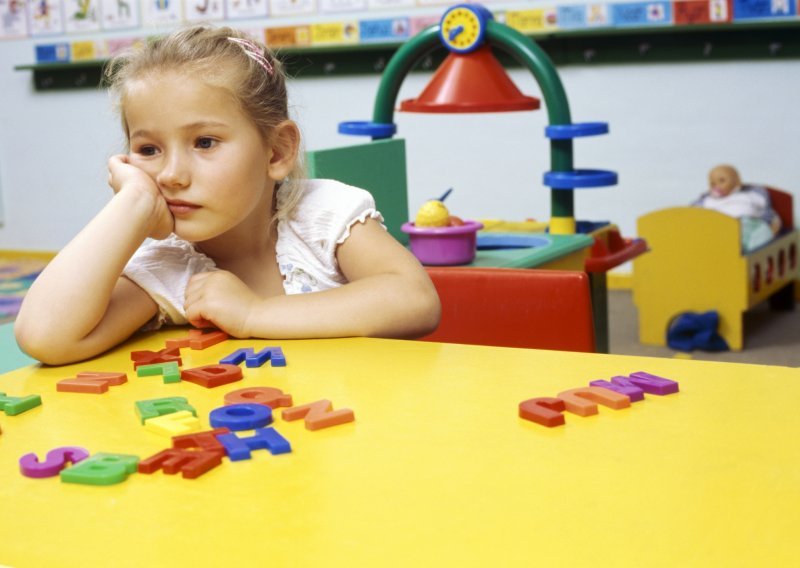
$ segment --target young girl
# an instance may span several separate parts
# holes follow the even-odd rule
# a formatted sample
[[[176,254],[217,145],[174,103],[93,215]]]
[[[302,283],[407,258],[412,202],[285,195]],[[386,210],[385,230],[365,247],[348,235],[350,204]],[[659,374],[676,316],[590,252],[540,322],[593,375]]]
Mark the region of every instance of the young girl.
[[[435,289],[418,261],[385,231],[370,193],[330,180],[301,180],[298,174],[299,130],[288,117],[285,79],[279,62],[263,47],[234,29],[201,27],[178,31],[113,60],[108,72],[112,93],[117,96],[130,153],[109,158],[109,179],[115,195],[99,214],[57,255],[29,289],[15,325],[17,341],[28,354],[48,364],[62,364],[89,358],[119,344],[138,329],[189,323],[198,327],[216,327],[237,338],[315,338],[353,336],[410,337],[427,334],[437,326],[440,308]]]

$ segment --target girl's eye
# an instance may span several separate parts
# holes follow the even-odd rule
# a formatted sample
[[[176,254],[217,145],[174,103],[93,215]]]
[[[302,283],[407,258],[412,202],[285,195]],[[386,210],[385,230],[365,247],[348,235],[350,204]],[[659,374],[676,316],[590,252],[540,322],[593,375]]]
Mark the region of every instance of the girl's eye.
[[[203,149],[210,149],[215,146],[217,142],[215,139],[208,137],[199,137],[196,142],[196,147]]]
[[[157,151],[155,147],[153,146],[142,146],[136,150],[136,154],[137,153],[144,156],[151,156],[155,155]]]

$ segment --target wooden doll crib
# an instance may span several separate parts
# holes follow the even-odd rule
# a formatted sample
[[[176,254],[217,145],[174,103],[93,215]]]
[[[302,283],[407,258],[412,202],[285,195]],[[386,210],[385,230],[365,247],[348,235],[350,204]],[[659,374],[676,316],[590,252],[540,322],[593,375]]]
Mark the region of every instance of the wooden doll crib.
[[[682,313],[715,310],[720,314],[719,332],[732,350],[741,350],[743,346],[743,313],[766,299],[774,309],[791,309],[794,305],[794,283],[800,274],[798,267],[798,233],[793,220],[793,196],[787,192],[767,187],[773,207],[781,218],[783,229],[770,243],[748,253],[742,253],[740,221],[715,211],[694,207],[677,207],[655,211],[638,218],[637,234],[648,243],[650,251],[634,260],[633,299],[639,313],[639,336],[642,344],[666,345],[667,330],[672,320]]]

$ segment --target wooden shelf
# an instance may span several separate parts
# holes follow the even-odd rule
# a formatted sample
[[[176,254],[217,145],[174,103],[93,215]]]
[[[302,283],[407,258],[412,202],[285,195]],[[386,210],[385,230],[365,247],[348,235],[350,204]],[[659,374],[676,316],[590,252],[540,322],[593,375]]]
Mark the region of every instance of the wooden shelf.
[[[705,26],[671,26],[630,29],[576,30],[531,36],[548,54],[556,65],[636,64],[744,60],[780,60],[800,58],[800,21],[750,24],[721,24]],[[288,48],[276,52],[286,66],[289,76],[297,78],[326,76],[379,75],[400,44],[365,44],[324,47]],[[103,60],[81,62],[16,65],[15,70],[32,72],[36,91],[101,87]],[[433,51],[419,62],[416,70],[434,70],[448,53],[442,48]],[[516,62],[499,52],[498,57],[505,66],[514,67]]]

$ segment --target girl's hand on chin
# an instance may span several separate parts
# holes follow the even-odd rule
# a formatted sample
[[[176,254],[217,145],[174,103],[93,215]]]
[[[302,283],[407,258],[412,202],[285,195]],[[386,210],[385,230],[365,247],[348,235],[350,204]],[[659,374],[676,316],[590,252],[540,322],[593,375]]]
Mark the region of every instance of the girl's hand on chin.
[[[166,202],[153,179],[144,171],[131,163],[127,155],[122,154],[113,156],[108,160],[108,183],[116,195],[123,191],[130,192],[138,192],[139,198],[151,200],[153,209],[147,220],[150,225],[149,237],[156,239],[164,239],[174,231],[174,218],[171,213]]]

